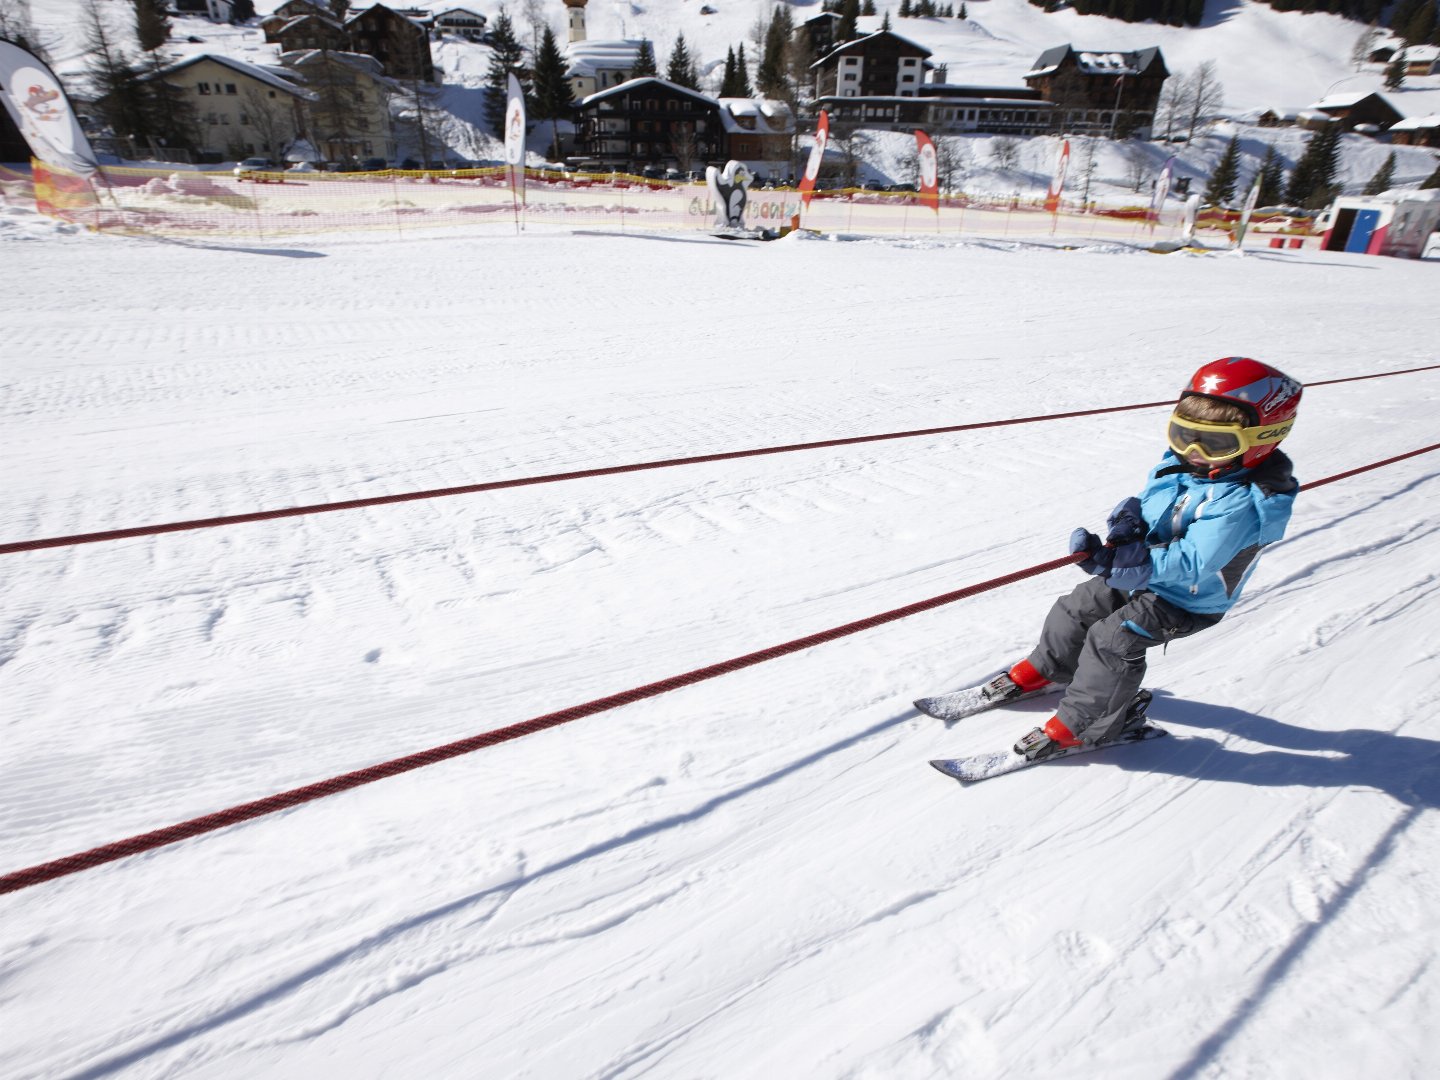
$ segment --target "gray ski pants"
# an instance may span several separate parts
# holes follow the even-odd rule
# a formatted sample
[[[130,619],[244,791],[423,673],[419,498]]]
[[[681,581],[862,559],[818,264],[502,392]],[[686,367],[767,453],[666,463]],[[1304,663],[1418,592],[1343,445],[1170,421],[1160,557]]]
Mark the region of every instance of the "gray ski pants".
[[[1039,642],[1028,658],[1035,669],[1051,681],[1070,683],[1056,714],[1075,736],[1090,745],[1120,733],[1131,701],[1140,688],[1146,669],[1146,650],[1198,632],[1218,623],[1221,615],[1188,612],[1145,590],[1130,594],[1110,588],[1102,578],[1092,576],[1053,604],[1044,624]]]

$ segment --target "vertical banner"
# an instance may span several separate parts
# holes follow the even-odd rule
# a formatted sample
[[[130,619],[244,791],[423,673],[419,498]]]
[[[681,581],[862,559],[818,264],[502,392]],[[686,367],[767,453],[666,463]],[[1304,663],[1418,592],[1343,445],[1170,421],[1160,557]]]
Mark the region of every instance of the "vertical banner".
[[[1068,139],[1062,141],[1061,150],[1043,208],[1053,215],[1057,215],[1068,171],[1070,152],[1070,145]]]
[[[34,196],[37,212],[65,221],[79,224],[83,212],[96,210],[97,201],[93,188],[83,176],[45,163],[37,158],[31,159]]]
[[[1257,174],[1245,202],[1237,228],[1234,246],[1236,250],[1240,249],[1250,221],[1257,204],[1261,185],[1261,177]]]
[[[822,110],[819,117],[813,145],[798,188],[804,207],[808,208],[813,195],[814,186],[820,170],[828,141],[829,130],[828,113]]]
[[[0,99],[29,145],[35,158],[47,165],[87,179],[98,171],[99,164],[76,118],[67,96],[49,67],[29,52],[6,40],[0,40]]]
[[[938,163],[936,151],[933,142],[924,131],[915,130],[919,171],[919,180],[920,202],[931,207],[938,216],[939,208],[938,175]]]
[[[1147,215],[1151,232],[1159,222],[1165,200],[1168,195],[1173,173],[1174,158],[1172,155],[1167,161],[1160,175],[1156,181],[1150,209]]]
[[[508,96],[505,117],[505,144],[504,151],[515,210],[518,230],[519,222],[519,209],[524,200],[525,175],[524,170],[526,115],[523,91],[515,75],[511,73],[508,78]]]

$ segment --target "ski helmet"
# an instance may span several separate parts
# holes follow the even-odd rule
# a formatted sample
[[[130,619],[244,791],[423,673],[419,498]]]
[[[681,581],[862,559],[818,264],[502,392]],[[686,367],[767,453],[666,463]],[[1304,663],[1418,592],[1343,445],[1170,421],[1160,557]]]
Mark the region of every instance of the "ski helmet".
[[[1303,385],[1272,366],[1250,358],[1231,356],[1209,362],[1196,371],[1180,394],[1181,401],[1190,396],[1202,397],[1236,406],[1248,416],[1248,427],[1268,427],[1291,424],[1296,417]],[[1242,468],[1253,467],[1268,457],[1283,438],[1278,437],[1247,449],[1239,463]]]

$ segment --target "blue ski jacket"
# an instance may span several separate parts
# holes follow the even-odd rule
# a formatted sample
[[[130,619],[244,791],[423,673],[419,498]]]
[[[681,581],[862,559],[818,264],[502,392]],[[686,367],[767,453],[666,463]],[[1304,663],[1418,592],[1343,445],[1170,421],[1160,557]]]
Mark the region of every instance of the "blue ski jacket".
[[[1144,539],[1150,562],[1139,570],[1149,570],[1148,580],[1135,583],[1111,579],[1115,588],[1146,588],[1175,606],[1196,613],[1223,614],[1235,604],[1264,547],[1283,538],[1299,485],[1293,476],[1290,460],[1277,449],[1257,466],[1212,479],[1189,472],[1175,454],[1168,452],[1139,496],[1140,510],[1148,530]]]

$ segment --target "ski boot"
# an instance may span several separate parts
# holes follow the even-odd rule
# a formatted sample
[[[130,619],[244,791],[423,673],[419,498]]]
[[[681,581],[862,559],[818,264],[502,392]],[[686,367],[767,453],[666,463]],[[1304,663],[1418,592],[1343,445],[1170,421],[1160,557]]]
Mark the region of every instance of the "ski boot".
[[[1013,747],[1014,751],[1032,761],[1042,760],[1064,750],[1079,747],[1081,743],[1064,723],[1056,716],[1047,721],[1042,727],[1035,728],[1020,739]]]
[[[988,707],[1003,704],[1027,694],[1040,690],[1049,685],[1049,680],[1037,672],[1027,659],[1022,659],[1008,670],[997,676],[983,687],[982,695]]]

